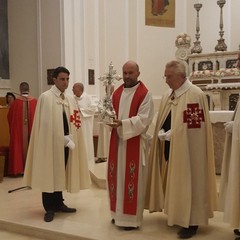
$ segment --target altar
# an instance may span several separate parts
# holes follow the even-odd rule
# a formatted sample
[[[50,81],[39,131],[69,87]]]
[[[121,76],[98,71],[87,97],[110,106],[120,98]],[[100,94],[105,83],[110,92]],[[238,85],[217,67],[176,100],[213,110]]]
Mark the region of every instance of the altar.
[[[210,117],[212,125],[213,133],[214,148],[215,164],[216,174],[219,175],[221,174],[222,161],[223,157],[224,148],[225,138],[225,134],[224,123],[232,120],[233,115],[234,111],[210,111]]]
[[[231,52],[217,52],[205,54],[189,55],[188,60],[189,71],[190,73],[189,78],[191,82],[199,87],[204,91],[207,96],[210,110],[234,110],[236,106],[237,102],[239,98],[240,88],[240,69],[236,67],[238,59],[238,51]]]

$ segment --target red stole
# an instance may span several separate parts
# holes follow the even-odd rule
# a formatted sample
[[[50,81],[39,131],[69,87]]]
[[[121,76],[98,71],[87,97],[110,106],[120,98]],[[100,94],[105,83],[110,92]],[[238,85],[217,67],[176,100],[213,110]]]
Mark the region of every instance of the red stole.
[[[140,136],[137,136],[127,140],[126,151],[126,162],[124,192],[124,202],[123,211],[125,214],[136,215],[137,206],[138,186],[138,172],[139,168],[140,146]],[[117,131],[114,127],[112,130],[110,143],[108,165],[108,185],[110,201],[110,210],[116,212],[117,173],[118,149],[118,140]],[[135,92],[130,107],[129,118],[137,115],[138,110],[148,91],[144,84],[140,82],[138,87]],[[120,100],[123,90],[123,84],[114,92],[112,99],[113,106],[116,112],[117,117],[118,119],[119,107]]]

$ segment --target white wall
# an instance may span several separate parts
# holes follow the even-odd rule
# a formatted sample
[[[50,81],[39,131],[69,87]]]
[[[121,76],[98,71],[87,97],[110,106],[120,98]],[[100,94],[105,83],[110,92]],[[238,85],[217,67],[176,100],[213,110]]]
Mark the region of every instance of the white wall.
[[[200,37],[201,45],[203,49],[203,53],[210,53],[215,51],[215,47],[218,43],[217,40],[220,39],[219,33],[220,29],[220,9],[217,4],[217,0],[198,0],[203,5],[199,13],[200,25]],[[223,8],[223,25],[224,37],[228,52],[229,51],[235,51],[239,49],[240,40],[239,29],[238,24],[236,24],[239,20],[239,16],[240,0],[231,0],[227,1]],[[192,3],[187,5],[187,32],[191,36],[193,41],[195,41],[196,26],[196,22],[191,22],[196,20],[196,11],[193,6],[196,1],[191,1]]]
[[[52,86],[47,84],[47,69],[53,69],[61,65],[64,65],[64,57],[62,56],[63,52],[62,45],[61,10],[61,5],[59,0],[50,0],[52,1],[44,0],[37,0],[37,10],[36,14],[37,24],[37,44],[38,74],[36,77],[38,80],[38,95],[50,88]]]
[[[141,78],[147,85],[155,98],[160,96],[168,87],[163,80],[164,71],[165,63],[175,58],[175,38],[179,33],[186,32],[186,0],[176,0],[175,23],[175,28],[171,28],[148,26],[145,25],[145,1],[141,0],[139,6],[138,12],[140,13],[138,17],[138,41],[139,45],[138,50],[138,60],[141,70]]]
[[[184,32],[188,33],[195,42],[196,24],[196,11],[192,5],[196,2],[200,2],[204,5],[200,11],[200,40],[204,53],[213,52],[219,38],[219,29],[220,9],[216,0],[176,0],[176,18],[175,28],[154,27],[145,25],[145,0],[34,0],[9,0],[9,39],[11,84],[14,91],[18,91],[18,86],[21,81],[26,81],[30,83],[33,95],[37,96],[48,88],[46,70],[60,65],[64,65],[71,70],[69,93],[71,93],[71,87],[74,82],[79,81],[83,82],[88,93],[95,95],[103,95],[104,89],[97,78],[108,70],[111,61],[120,75],[122,66],[128,59],[138,61],[141,73],[140,78],[149,88],[155,98],[159,97],[168,87],[162,79],[166,62],[175,58],[175,39],[178,34]],[[238,30],[240,0],[231,0],[226,3],[223,9],[224,25],[224,37],[229,51],[236,51],[240,43],[239,28]],[[88,85],[88,69],[95,69],[95,85]]]
[[[228,47],[230,48],[228,49],[233,51],[237,50],[240,50],[240,34],[239,25],[240,15],[239,17],[240,1],[238,0],[232,0],[230,1],[228,1],[228,5],[231,2],[231,5],[228,12],[228,15],[230,19],[229,25],[227,27],[225,24],[224,28],[228,37],[229,35],[231,40]]]
[[[38,78],[37,80],[38,72],[37,45],[37,28],[36,7],[37,9],[36,1],[22,0],[21,1],[15,0],[8,0],[8,13],[9,35],[9,54],[10,76],[10,81],[11,91],[19,93],[19,86],[20,82],[26,81],[30,84],[30,88],[32,95],[37,96],[38,94]]]

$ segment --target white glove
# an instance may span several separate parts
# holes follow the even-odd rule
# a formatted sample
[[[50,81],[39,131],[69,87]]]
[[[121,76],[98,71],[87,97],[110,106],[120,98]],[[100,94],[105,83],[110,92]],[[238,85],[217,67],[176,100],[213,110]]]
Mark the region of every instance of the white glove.
[[[233,129],[233,124],[234,122],[233,121],[229,121],[229,122],[224,123],[225,131],[228,133],[232,133]]]
[[[169,130],[165,133],[165,141],[170,141],[171,139],[171,129]]]
[[[64,138],[64,146],[67,147],[72,150],[75,148],[75,144],[72,140],[72,135],[71,134],[69,135],[65,135]]]
[[[166,130],[162,129],[158,132],[158,137],[160,141],[165,141],[165,131]]]
[[[171,130],[168,130],[166,133],[164,129],[161,129],[158,134],[158,137],[160,141],[170,141],[171,135]]]

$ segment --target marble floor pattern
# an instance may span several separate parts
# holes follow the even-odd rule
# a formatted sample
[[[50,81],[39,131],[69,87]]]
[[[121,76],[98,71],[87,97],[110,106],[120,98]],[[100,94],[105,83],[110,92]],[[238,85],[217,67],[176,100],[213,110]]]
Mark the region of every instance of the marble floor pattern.
[[[139,230],[129,231],[125,231],[111,224],[111,219],[109,211],[107,193],[103,187],[105,172],[105,163],[100,163],[96,168],[93,180],[95,182],[90,189],[82,191],[76,194],[64,193],[65,202],[68,206],[77,208],[77,212],[73,214],[57,213],[54,220],[49,223],[43,221],[44,212],[41,203],[41,192],[34,190],[20,190],[10,193],[8,191],[22,186],[22,178],[11,178],[5,177],[2,183],[0,183],[0,240],[35,240],[39,239],[60,240],[66,239],[70,240],[81,239],[88,240],[92,239],[97,240],[118,240],[122,239],[129,240],[170,240],[177,239],[178,226],[171,227],[167,226],[167,218],[165,214],[161,213],[154,213],[150,214],[148,211],[144,211],[143,225]],[[191,238],[195,240],[227,240],[236,239],[230,226],[223,222],[223,214],[219,212],[215,212],[215,217],[210,220],[209,226],[200,227],[197,235]]]

